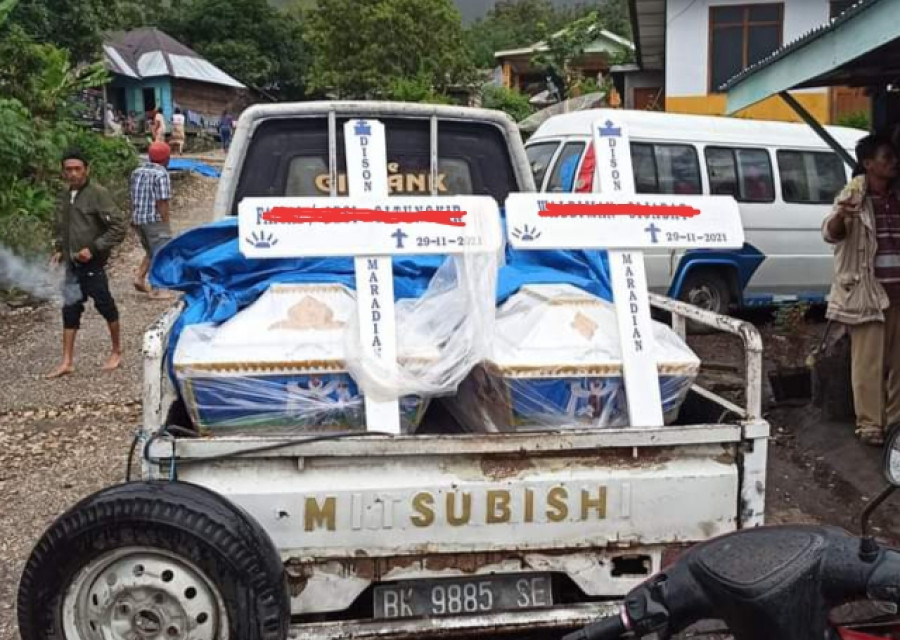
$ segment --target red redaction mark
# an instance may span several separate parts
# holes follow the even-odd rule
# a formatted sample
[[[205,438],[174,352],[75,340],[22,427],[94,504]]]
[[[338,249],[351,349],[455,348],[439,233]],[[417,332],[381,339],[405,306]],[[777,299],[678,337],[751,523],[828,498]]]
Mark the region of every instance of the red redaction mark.
[[[604,203],[592,204],[587,203],[583,204],[579,203],[574,204],[546,202],[543,209],[539,211],[539,217],[607,216],[623,215],[634,216],[659,216],[661,215],[688,218],[701,214],[700,210],[687,205],[652,205],[627,203],[621,204]]]
[[[456,227],[465,227],[465,221],[460,219],[467,215],[465,211],[429,211],[399,212],[360,208],[322,207],[275,207],[262,215],[263,221],[279,223],[331,223],[374,222],[396,224],[418,222],[427,222]]]

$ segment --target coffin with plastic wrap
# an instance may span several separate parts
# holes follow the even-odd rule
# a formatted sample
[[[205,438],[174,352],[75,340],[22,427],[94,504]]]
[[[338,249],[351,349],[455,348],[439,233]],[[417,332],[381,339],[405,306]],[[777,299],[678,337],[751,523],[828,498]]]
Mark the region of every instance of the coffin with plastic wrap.
[[[493,431],[540,429],[623,427],[629,423],[616,316],[613,304],[569,285],[527,285],[498,308],[493,355],[466,379],[452,403],[452,409],[467,429]],[[700,360],[671,328],[654,321],[653,326],[664,415],[667,423],[676,419],[680,407],[699,371]]]
[[[179,339],[174,357],[175,374],[190,415],[199,429],[208,431],[247,430],[256,433],[265,430],[345,431],[366,430],[364,399],[358,386],[347,370],[345,355],[345,332],[356,311],[355,293],[340,284],[277,284],[271,286],[257,301],[221,325],[199,324],[186,327]],[[428,404],[428,399],[414,396],[400,398],[401,426],[405,432],[414,431],[421,421]],[[399,358],[436,358],[434,351],[420,336],[406,332],[398,341]]]

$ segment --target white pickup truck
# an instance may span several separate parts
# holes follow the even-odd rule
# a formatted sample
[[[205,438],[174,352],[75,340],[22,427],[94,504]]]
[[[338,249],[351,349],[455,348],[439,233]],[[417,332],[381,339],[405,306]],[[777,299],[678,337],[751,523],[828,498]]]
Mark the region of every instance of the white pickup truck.
[[[437,410],[427,417],[423,434],[394,436],[262,435],[196,437],[168,374],[168,336],[181,308],[170,309],[145,335],[143,424],[139,439],[143,478],[91,495],[58,519],[38,542],[23,574],[18,602],[22,640],[179,639],[280,640],[284,638],[408,638],[536,632],[576,627],[615,610],[616,599],[668,563],[685,546],[738,528],[760,525],[763,518],[768,425],[761,417],[761,340],[753,326],[654,295],[651,304],[667,313],[681,336],[688,320],[739,336],[743,344],[746,369],[745,407],[739,407],[697,386],[692,389],[675,424],[661,428],[622,428],[491,434],[453,433],[452,419]],[[511,191],[534,191],[532,175],[515,123],[499,112],[430,105],[328,102],[251,107],[242,117],[223,171],[215,206],[216,217],[233,216],[242,197],[334,194],[343,192],[341,126],[349,118],[376,118],[386,124],[390,191],[491,195],[501,203]]]

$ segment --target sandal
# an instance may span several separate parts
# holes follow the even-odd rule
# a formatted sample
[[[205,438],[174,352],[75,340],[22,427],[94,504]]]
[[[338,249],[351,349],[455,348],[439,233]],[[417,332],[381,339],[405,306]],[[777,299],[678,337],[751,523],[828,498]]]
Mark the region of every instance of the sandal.
[[[862,427],[856,429],[855,434],[862,443],[871,446],[882,446],[884,443],[884,434],[883,429],[876,427]]]

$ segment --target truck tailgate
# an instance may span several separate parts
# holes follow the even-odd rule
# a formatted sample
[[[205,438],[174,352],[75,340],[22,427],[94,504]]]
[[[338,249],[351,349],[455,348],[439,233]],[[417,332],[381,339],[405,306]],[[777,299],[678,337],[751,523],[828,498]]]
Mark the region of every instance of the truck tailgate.
[[[675,446],[607,447],[591,450],[524,452],[435,452],[423,438],[414,456],[408,447],[398,447],[398,453],[361,456],[327,455],[296,455],[267,458],[233,458],[205,465],[185,465],[179,469],[179,479],[204,485],[241,505],[262,524],[286,558],[347,558],[349,549],[362,549],[369,556],[394,556],[408,554],[572,549],[632,543],[655,544],[702,540],[734,529],[738,526],[740,494],[734,444],[726,442]],[[337,451],[344,442],[331,443]]]

